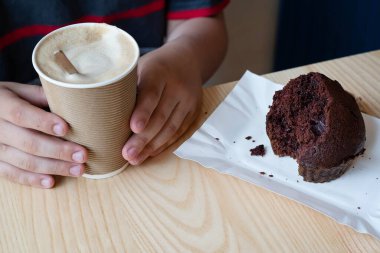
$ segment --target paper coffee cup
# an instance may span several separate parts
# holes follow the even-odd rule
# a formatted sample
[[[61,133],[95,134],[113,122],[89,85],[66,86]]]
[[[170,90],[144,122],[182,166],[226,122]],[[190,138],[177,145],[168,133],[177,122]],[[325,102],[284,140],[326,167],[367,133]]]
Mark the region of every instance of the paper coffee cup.
[[[63,138],[88,148],[89,156],[85,171],[84,177],[96,179],[109,177],[117,174],[124,170],[128,164],[122,156],[122,148],[131,134],[129,124],[136,98],[137,76],[137,63],[139,55],[138,45],[130,35],[116,27],[104,24],[88,23],[81,23],[60,28],[45,36],[35,47],[32,57],[33,65],[39,76],[51,111],[66,120],[70,126],[70,132]],[[78,68],[78,72],[89,72],[88,76],[84,75],[76,77],[65,73],[51,62],[52,53],[58,50],[66,51],[69,59],[80,58],[82,54],[90,59],[88,63],[85,57],[84,63],[79,60],[77,66],[73,59],[72,64]],[[104,50],[96,44],[99,38],[112,41],[111,45],[106,45]],[[103,66],[97,65],[104,55],[118,70],[114,71],[108,62]],[[89,49],[85,48],[84,53],[75,51],[76,44],[86,47],[86,39],[89,39]],[[129,57],[127,63],[120,64],[112,62],[116,58],[123,61],[123,57]],[[92,76],[92,71],[98,71],[102,74],[96,73]],[[74,52],[70,51],[70,47],[74,47]],[[107,69],[107,73],[102,73],[103,69]],[[123,43],[116,46],[112,43]],[[110,55],[107,57],[107,49]]]

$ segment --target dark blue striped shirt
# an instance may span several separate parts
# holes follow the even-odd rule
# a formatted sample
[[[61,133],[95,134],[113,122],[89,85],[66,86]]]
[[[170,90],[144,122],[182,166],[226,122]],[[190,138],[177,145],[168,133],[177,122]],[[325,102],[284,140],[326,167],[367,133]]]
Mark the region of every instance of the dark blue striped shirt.
[[[214,15],[221,11],[227,4],[229,0],[134,0],[83,0],[79,1],[71,0],[0,0],[0,81],[6,81],[27,82],[38,77],[31,64],[31,54],[36,43],[46,34],[65,25],[82,22],[103,22],[115,25],[125,30],[135,38],[140,47],[142,53],[161,46],[166,34],[167,19],[184,19]]]

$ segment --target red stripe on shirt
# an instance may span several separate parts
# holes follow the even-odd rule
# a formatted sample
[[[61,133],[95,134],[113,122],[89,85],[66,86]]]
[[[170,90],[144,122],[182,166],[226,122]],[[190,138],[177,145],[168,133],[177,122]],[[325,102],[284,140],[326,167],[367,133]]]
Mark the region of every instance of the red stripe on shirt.
[[[167,18],[170,19],[185,19],[199,17],[204,17],[214,15],[218,13],[224,9],[228,4],[231,1],[227,0],[223,0],[223,1],[214,6],[205,8],[189,10],[172,11],[168,13]]]
[[[142,17],[155,12],[162,10],[165,6],[165,1],[163,0],[158,0],[149,4],[133,9],[118,13],[113,14],[106,16],[86,16],[81,18],[74,22],[72,23],[91,22],[99,22],[97,23],[103,22],[107,23],[130,18],[135,18]]]
[[[120,20],[131,18],[135,18],[142,17],[161,10],[165,7],[165,0],[158,0],[143,6],[133,9],[128,10],[123,12],[113,14],[105,16],[90,16],[90,15],[82,17],[73,22],[68,23],[67,25],[77,23],[88,22],[103,23],[108,23]],[[65,25],[56,26],[50,25],[30,25],[15,30],[7,34],[0,38],[0,50],[18,41],[28,37],[40,35],[45,35]]]
[[[0,50],[24,38],[37,35],[44,35],[58,28],[59,28],[59,26],[37,25],[33,25],[31,26],[23,27],[13,31],[0,38]]]

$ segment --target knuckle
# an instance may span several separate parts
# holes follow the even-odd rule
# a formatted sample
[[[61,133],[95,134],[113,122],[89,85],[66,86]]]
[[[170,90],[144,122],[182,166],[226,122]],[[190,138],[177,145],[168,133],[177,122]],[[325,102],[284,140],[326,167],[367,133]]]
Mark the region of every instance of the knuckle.
[[[10,112],[11,113],[10,120],[17,125],[21,125],[23,123],[24,119],[24,110],[21,105],[17,105],[13,107]]]
[[[72,153],[72,149],[71,145],[67,142],[65,142],[58,147],[56,151],[55,157],[60,160],[64,160],[71,159],[70,154]]]
[[[163,145],[157,150],[151,155],[154,156],[155,156],[159,154],[165,150],[166,148],[170,146],[170,145],[169,141],[168,143],[166,143]]]
[[[183,135],[182,134],[188,129],[184,126],[182,126],[172,137],[169,142],[169,143],[173,143],[174,142],[179,138]]]
[[[175,142],[185,133],[189,126],[190,125],[184,124],[183,123],[176,132],[174,135],[173,133],[173,135],[168,142],[168,146],[169,146]]]
[[[37,140],[33,138],[29,138],[31,139],[24,140],[22,144],[22,146],[25,152],[32,154],[37,154],[39,150],[39,144]]]
[[[56,153],[55,157],[60,160],[66,160],[67,158],[67,153],[64,149],[60,148],[56,151],[58,152]]]
[[[24,158],[26,159],[18,159],[17,166],[18,167],[25,170],[33,172],[36,172],[36,168],[34,160],[29,158]]]
[[[167,115],[163,112],[157,112],[157,119],[159,123],[164,124],[162,123],[166,122],[167,118]]]
[[[10,169],[6,171],[3,175],[7,180],[14,182],[19,182],[19,177],[20,177],[18,172],[16,170],[12,170]]]
[[[176,137],[182,136],[189,128],[190,126],[190,124],[183,124],[177,132],[176,135]]]
[[[152,101],[156,101],[160,99],[161,95],[161,90],[157,88],[153,88],[149,90],[149,92],[148,96],[145,97],[149,97],[149,100]]]
[[[31,186],[32,184],[33,178],[30,176],[26,175],[23,173],[17,173],[19,174],[17,178],[18,178],[17,180],[20,184],[25,185]]]
[[[9,166],[5,166],[2,164],[3,166],[0,166],[0,176],[4,177],[6,180],[17,183],[25,185],[32,185],[30,176],[27,175],[19,170],[13,168]]]
[[[67,164],[64,163],[57,160],[56,160],[54,161],[53,161],[50,168],[49,169],[50,173],[48,174],[61,175],[69,175],[69,169],[67,165]]]
[[[37,116],[35,120],[35,125],[36,123],[35,127],[40,130],[44,130],[47,129],[48,126],[50,121],[49,120],[48,118],[41,115]]]
[[[177,131],[179,127],[173,123],[171,123],[167,126],[166,130],[167,134],[171,136],[175,134]]]
[[[37,179],[36,176],[33,176],[29,175],[26,177],[27,183],[27,185],[32,186],[39,186],[39,183],[37,183]]]
[[[145,146],[149,141],[149,139],[145,136],[143,136],[139,135],[141,136],[136,136],[136,143],[142,146]]]
[[[141,108],[139,112],[141,118],[145,119],[146,120],[149,118],[152,113],[149,109],[145,108]]]
[[[191,109],[188,113],[188,117],[191,121],[192,120],[197,117],[197,116],[200,112],[200,109],[196,110],[198,109]]]
[[[152,143],[148,143],[150,144],[146,145],[144,149],[145,149],[145,152],[143,153],[147,153],[149,154],[153,152],[157,149],[156,144]]]

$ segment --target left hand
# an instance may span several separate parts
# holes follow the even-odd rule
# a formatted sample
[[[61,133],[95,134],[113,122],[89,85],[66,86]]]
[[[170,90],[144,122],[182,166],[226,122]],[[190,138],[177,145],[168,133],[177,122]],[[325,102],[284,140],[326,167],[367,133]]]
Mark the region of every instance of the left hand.
[[[202,92],[201,88],[202,80],[198,70],[188,57],[182,57],[178,55],[176,48],[170,47],[163,47],[148,54],[142,57],[139,62],[138,69],[139,76],[137,102],[133,113],[131,117],[130,126],[134,133],[129,139],[122,150],[123,156],[131,165],[139,165],[148,157],[157,155],[177,140],[189,127],[199,113],[202,99]]]
[[[173,20],[168,22],[168,35],[166,43],[161,47],[141,57],[138,67],[138,73],[139,77],[137,102],[130,123],[131,128],[134,133],[127,142],[122,151],[124,158],[134,165],[141,164],[147,157],[157,155],[178,139],[189,127],[199,113],[202,99],[201,85],[213,74],[222,61],[227,49],[227,35],[222,12],[217,15],[208,17],[183,20]]]

